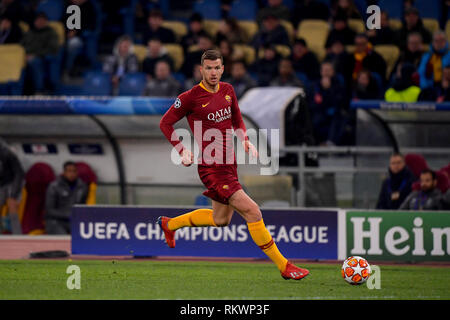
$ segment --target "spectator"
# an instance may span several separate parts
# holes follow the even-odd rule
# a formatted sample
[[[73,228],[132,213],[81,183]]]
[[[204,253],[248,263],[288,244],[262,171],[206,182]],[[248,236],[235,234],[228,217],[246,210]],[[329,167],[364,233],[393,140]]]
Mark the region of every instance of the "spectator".
[[[19,26],[15,23],[13,21],[11,18],[5,15],[5,16],[0,17],[0,44],[7,44],[20,43],[23,35],[21,30]]]
[[[52,90],[55,88],[59,80],[59,69],[55,60],[59,49],[58,36],[54,30],[48,25],[48,19],[45,13],[38,13],[34,21],[34,28],[26,33],[22,40],[22,44],[25,50],[29,69],[30,69],[35,92],[39,94],[43,92],[46,88]],[[46,87],[45,82],[47,76],[49,81],[49,86]]]
[[[412,191],[400,206],[399,209],[402,210],[437,210],[441,209],[441,200],[442,194],[440,190],[436,188],[437,182],[436,173],[430,169],[426,169],[421,172],[420,177],[420,190]]]
[[[370,29],[366,31],[370,42],[375,45],[397,45],[397,40],[398,36],[396,32],[390,26],[389,17],[387,11],[382,11],[380,17],[380,29]]]
[[[258,86],[268,86],[271,80],[277,76],[278,72],[278,64],[280,60],[280,56],[276,51],[273,45],[267,44],[263,48],[263,57],[256,60],[251,67],[251,68],[256,74],[258,81]]]
[[[262,8],[258,11],[257,18],[257,23],[261,26],[266,15],[270,14],[275,16],[280,20],[284,20],[289,21],[290,19],[290,10],[287,6],[283,5],[283,0],[268,0],[267,2],[268,6]]]
[[[333,17],[335,17],[342,14],[348,19],[362,19],[361,15],[356,6],[353,0],[337,0],[332,7],[332,13]]]
[[[302,87],[304,86],[302,81],[297,78],[294,71],[291,60],[287,58],[284,58],[280,60],[278,68],[278,76],[270,82],[270,86],[289,86]]]
[[[199,62],[198,64],[195,64],[193,68],[193,76],[185,81],[184,85],[184,89],[187,90],[191,89],[193,86],[199,84],[202,79],[202,75],[200,69],[201,66]]]
[[[331,43],[329,50],[324,60],[332,62],[336,73],[343,75],[345,82],[349,84],[353,82],[352,73],[353,64],[354,64],[353,58],[345,49],[343,42],[339,39],[334,39]]]
[[[296,29],[300,22],[306,19],[316,19],[321,20],[328,21],[330,14],[329,8],[326,4],[321,1],[315,0],[306,0],[302,1],[295,1],[293,12],[291,16],[291,22]]]
[[[244,31],[240,27],[236,19],[228,17],[229,18],[222,19],[219,25],[217,34],[216,35],[216,42],[218,45],[224,39],[228,40],[231,44],[241,43],[245,43],[249,40],[246,35]]]
[[[429,31],[425,28],[421,19],[419,13],[418,9],[414,7],[410,7],[405,10],[404,19],[402,28],[399,31],[399,40],[398,42],[401,49],[404,50],[406,47],[407,41],[407,37],[410,33],[414,32],[418,32],[422,37],[423,42],[427,44],[431,43],[431,35]]]
[[[450,53],[448,41],[446,39],[446,35],[443,31],[437,30],[433,35],[433,41],[430,47],[430,51],[426,52],[423,56],[421,60],[420,64],[418,68],[418,72],[420,77],[420,87],[423,89],[434,86],[435,85],[439,85],[442,79],[443,67],[450,63]]]
[[[231,70],[231,66],[233,61],[242,59],[244,58],[244,54],[241,50],[235,49],[235,47],[226,39],[222,39],[219,43],[219,50],[221,53],[223,58],[224,70],[222,77],[225,78],[229,77]]]
[[[380,90],[379,86],[377,82],[368,70],[362,69],[358,75],[353,91],[353,100],[375,100],[380,98]]]
[[[181,87],[177,80],[171,75],[170,70],[170,65],[165,60],[161,60],[156,63],[155,68],[155,78],[151,79],[147,82],[147,86],[144,93],[145,96],[174,97],[175,97],[181,92]]]
[[[94,6],[90,0],[70,0],[69,5],[75,5],[79,6],[81,13],[81,29],[66,30],[66,51],[65,66],[66,76],[73,76],[79,74],[81,70],[73,70],[76,59],[81,55],[85,56],[90,67],[94,66],[97,60],[97,45],[98,37],[96,34],[98,16]],[[67,19],[71,15],[67,13],[65,18]]]
[[[162,46],[161,41],[157,38],[151,38],[148,43],[148,53],[146,57],[143,61],[142,67],[142,71],[151,77],[154,77],[155,66],[158,61],[163,60],[167,61],[172,69],[174,65],[171,57],[170,57],[166,48]]]
[[[424,52],[422,38],[420,34],[421,33],[413,32],[408,35],[407,46],[405,50],[401,52],[400,56],[397,60],[392,72],[396,71],[399,64],[408,63],[414,65],[417,70]],[[391,76],[388,77],[391,78]]]
[[[203,18],[201,14],[197,13],[193,13],[190,18],[189,21],[189,28],[188,33],[184,36],[183,36],[181,40],[181,44],[183,48],[185,53],[187,52],[188,48],[196,44],[197,44],[200,35],[202,35],[206,34],[206,33],[203,27]]]
[[[0,209],[6,204],[8,209],[6,216],[1,217],[0,228],[1,233],[7,233],[20,234],[22,233],[18,213],[20,198],[24,177],[24,172],[19,160],[15,154],[4,141],[0,139]]]
[[[113,54],[107,57],[104,63],[103,67],[103,71],[111,74],[111,79],[113,86],[113,92],[117,91],[119,83],[121,78],[124,74],[129,73],[137,72],[139,68],[138,58],[134,53],[133,43],[131,37],[125,35],[117,39],[116,43],[113,50]]]
[[[438,103],[445,102],[450,102],[450,63],[444,67],[443,72],[442,80],[440,85],[432,86],[434,87],[429,87],[421,91],[419,97],[419,101],[433,101]]]
[[[356,32],[348,26],[348,19],[346,15],[341,13],[333,17],[333,28],[329,33],[326,41],[325,46],[328,50],[330,47],[332,42],[336,39],[340,39],[344,45],[349,45],[353,44],[355,40]]]
[[[250,89],[257,86],[257,84],[255,80],[251,78],[247,72],[245,63],[241,59],[233,62],[231,69],[231,77],[225,80],[225,81],[230,83],[233,87],[235,91],[236,95],[238,99],[242,97],[245,92]]]
[[[367,35],[363,34],[358,34],[355,39],[355,51],[352,57],[351,67],[352,73],[352,79],[355,81],[359,73],[363,68],[369,70],[369,71],[378,73],[381,77],[384,82],[386,79],[386,63],[381,55],[378,54],[373,48],[372,44],[368,40]]]
[[[405,63],[398,66],[397,73],[393,83],[392,87],[388,89],[385,93],[385,100],[388,102],[417,102],[421,89],[414,83],[414,79],[415,69],[413,65]]]
[[[383,181],[376,207],[376,209],[395,210],[399,208],[411,191],[412,184],[415,179],[412,173],[405,164],[404,156],[398,152],[391,155],[389,162],[388,177]]]
[[[181,69],[186,78],[192,77],[192,71],[195,64],[198,64],[201,59],[202,54],[207,50],[213,48],[213,42],[211,38],[206,34],[201,34],[198,38],[198,42],[194,48],[188,49],[188,53],[185,55],[185,59],[183,65]]]
[[[275,45],[283,45],[290,46],[290,42],[289,37],[284,27],[280,24],[279,20],[275,15],[271,14],[267,14],[262,21],[262,25],[260,29],[253,39],[251,45],[257,50],[265,44],[269,43]]]
[[[153,38],[159,38],[162,43],[175,43],[176,39],[175,35],[172,30],[169,29],[162,26],[163,20],[163,16],[160,10],[154,9],[149,13],[148,20],[148,25],[144,31],[143,38],[144,43],[148,43],[149,40]]]
[[[16,0],[1,0],[0,3],[0,15],[4,16],[4,15],[9,17],[12,23],[16,24],[20,22],[18,21],[25,20],[23,19],[24,13],[24,9],[20,1]]]
[[[73,205],[86,203],[88,192],[88,187],[78,176],[77,168],[75,163],[71,161],[66,161],[63,166],[63,174],[50,184],[47,190],[45,204],[46,209],[45,218],[45,228],[47,234],[70,234],[70,224],[71,210]]]
[[[303,38],[295,40],[290,58],[292,61],[295,72],[300,72],[305,73],[308,79],[312,81],[317,80],[320,76],[320,65],[317,58],[315,54],[308,49],[306,42]]]
[[[311,107],[311,117],[314,130],[314,134],[316,142],[322,145],[335,145],[340,143],[346,123],[342,118],[343,113],[342,113],[344,98],[344,89],[341,82],[336,76],[334,68],[332,63],[328,61],[324,61],[321,65],[321,77],[315,85],[313,91]]]

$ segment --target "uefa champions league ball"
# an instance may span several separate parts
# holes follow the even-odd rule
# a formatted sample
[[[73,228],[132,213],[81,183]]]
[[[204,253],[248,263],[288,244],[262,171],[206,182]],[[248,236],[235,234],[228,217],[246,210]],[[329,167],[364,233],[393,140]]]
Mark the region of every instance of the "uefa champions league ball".
[[[359,285],[365,283],[369,277],[371,273],[371,268],[367,260],[361,257],[357,256],[351,256],[345,260],[342,266],[341,273],[345,281],[352,285]]]

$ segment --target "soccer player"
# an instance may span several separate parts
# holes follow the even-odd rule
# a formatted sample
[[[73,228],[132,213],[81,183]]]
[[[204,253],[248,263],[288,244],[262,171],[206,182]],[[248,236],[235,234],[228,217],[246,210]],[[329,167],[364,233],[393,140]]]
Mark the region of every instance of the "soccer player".
[[[204,227],[209,226],[220,227],[227,226],[230,222],[235,209],[247,223],[249,232],[253,240],[276,265],[284,279],[300,280],[309,274],[308,270],[297,267],[283,256],[278,249],[264,223],[261,212],[258,206],[242,189],[237,177],[237,166],[232,143],[232,128],[241,141],[245,151],[254,157],[258,156],[257,150],[248,139],[236,96],[233,88],[229,83],[219,82],[224,70],[223,59],[219,51],[213,50],[206,50],[201,58],[201,69],[202,79],[200,83],[179,96],[160,121],[160,128],[164,134],[181,156],[183,166],[190,166],[194,161],[194,157],[191,151],[185,148],[174,131],[173,125],[181,119],[186,116],[191,129],[194,133],[194,137],[202,151],[198,166],[199,177],[207,189],[204,194],[212,199],[212,209],[199,209],[171,218],[162,216],[158,218],[158,223],[164,232],[166,243],[171,248],[175,247],[175,231],[180,228],[187,227]],[[199,126],[206,137],[208,130],[213,133],[215,139],[203,139],[203,134],[197,134]],[[222,136],[217,137],[218,130]]]

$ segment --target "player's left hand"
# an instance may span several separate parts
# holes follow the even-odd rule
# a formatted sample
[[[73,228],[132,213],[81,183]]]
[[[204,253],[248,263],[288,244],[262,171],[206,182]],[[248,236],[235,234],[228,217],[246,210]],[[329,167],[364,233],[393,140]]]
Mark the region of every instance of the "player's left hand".
[[[244,140],[246,141],[242,141],[243,149],[244,147],[245,152],[249,153],[252,157],[257,158],[258,156],[258,152],[256,148],[249,140]]]

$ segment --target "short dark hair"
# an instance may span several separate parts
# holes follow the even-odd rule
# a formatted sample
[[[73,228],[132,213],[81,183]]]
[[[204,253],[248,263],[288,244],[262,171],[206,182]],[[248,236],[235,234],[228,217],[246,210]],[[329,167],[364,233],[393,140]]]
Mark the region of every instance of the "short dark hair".
[[[390,157],[390,158],[395,157],[402,157],[400,158],[404,159],[404,155],[400,152],[393,152]],[[363,70],[370,72],[369,70],[365,69]]]
[[[223,65],[223,57],[219,50],[209,49],[204,52],[201,58],[201,65],[203,65],[205,59],[206,60],[215,60],[220,59]]]
[[[429,174],[431,175],[433,180],[436,180],[436,175],[435,171],[432,170],[427,168],[427,169],[422,170],[420,174],[420,175],[425,174]]]
[[[72,161],[66,161],[65,163],[64,161],[63,168],[65,171],[67,167],[70,166],[75,166],[76,168],[76,163]]]

